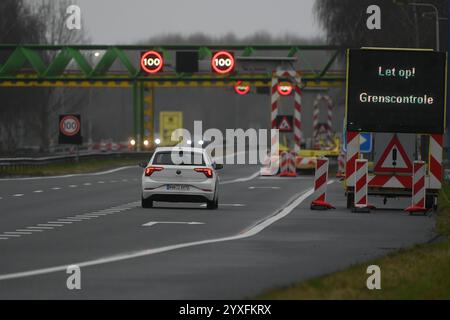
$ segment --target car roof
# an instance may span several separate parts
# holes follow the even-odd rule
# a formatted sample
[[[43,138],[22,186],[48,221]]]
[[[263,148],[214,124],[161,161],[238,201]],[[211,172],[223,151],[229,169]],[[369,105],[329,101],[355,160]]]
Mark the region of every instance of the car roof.
[[[206,150],[201,148],[183,147],[158,147],[155,149],[155,153],[159,152],[170,151],[188,151],[193,152],[204,153],[205,151]]]

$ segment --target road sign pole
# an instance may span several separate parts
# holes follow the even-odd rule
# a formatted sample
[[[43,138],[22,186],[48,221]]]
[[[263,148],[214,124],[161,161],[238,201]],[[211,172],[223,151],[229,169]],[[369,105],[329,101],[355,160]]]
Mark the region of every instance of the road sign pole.
[[[144,98],[144,83],[140,81],[138,89],[139,89],[138,95],[139,93],[138,106],[138,126],[137,145],[137,149],[138,151],[142,151],[143,142],[144,128]]]
[[[133,139],[137,140],[137,136],[138,130],[137,131],[138,124],[138,91],[137,84],[135,81],[133,84],[132,90],[133,110]],[[134,150],[137,150],[135,149],[137,148],[133,147]]]

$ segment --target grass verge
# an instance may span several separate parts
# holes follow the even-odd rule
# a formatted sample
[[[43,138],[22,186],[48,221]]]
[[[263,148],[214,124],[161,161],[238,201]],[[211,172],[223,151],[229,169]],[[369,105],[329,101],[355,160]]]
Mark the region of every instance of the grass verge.
[[[397,251],[384,257],[361,264],[356,265],[342,271],[296,284],[285,288],[275,289],[261,295],[257,299],[393,299],[450,299],[450,241],[448,237],[450,233],[450,183],[445,183],[439,197],[439,205],[436,217],[436,230],[439,235],[448,236],[444,240],[434,243],[417,245],[411,248]],[[367,267],[374,264],[381,267],[381,290],[367,290],[366,281],[369,276],[366,272]]]
[[[67,163],[58,163],[41,166],[31,167],[22,167],[1,169],[0,176],[5,177],[32,176],[47,176],[69,174],[97,172],[111,169],[123,166],[136,165],[140,162],[144,161],[144,159],[118,158],[109,158],[105,159],[92,159],[82,160],[77,163],[73,162]]]

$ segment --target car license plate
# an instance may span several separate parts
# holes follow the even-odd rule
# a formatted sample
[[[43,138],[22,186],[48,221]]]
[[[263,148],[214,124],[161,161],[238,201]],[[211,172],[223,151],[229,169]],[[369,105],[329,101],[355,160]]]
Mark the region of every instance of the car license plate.
[[[169,184],[171,185],[166,185],[166,189],[172,191],[189,191],[190,189],[191,188],[187,185],[179,185]]]

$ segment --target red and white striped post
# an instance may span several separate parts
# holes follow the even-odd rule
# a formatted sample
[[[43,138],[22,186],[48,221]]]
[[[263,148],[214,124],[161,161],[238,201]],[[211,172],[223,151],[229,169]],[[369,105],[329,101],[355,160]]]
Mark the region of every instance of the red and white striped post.
[[[279,176],[281,177],[285,177],[289,175],[289,161],[290,157],[288,152],[286,151],[282,151],[280,155],[281,157],[280,173]]]
[[[276,120],[278,113],[278,104],[279,94],[277,89],[278,85],[278,78],[274,76],[272,77],[271,92],[271,128],[273,129],[277,129],[277,124]]]
[[[315,180],[314,183],[314,199],[311,204],[310,208],[313,210],[320,210],[335,209],[332,205],[326,201],[326,195],[328,179],[328,172],[329,162],[328,158],[316,158]]]
[[[332,139],[333,134],[332,133],[332,124],[333,108],[333,104],[331,98],[327,95],[324,97],[327,102],[327,135],[328,139]]]
[[[294,138],[295,142],[294,149],[296,155],[300,152],[301,146],[302,133],[301,130],[301,120],[302,122],[301,115],[301,81],[300,77],[296,77],[295,91],[294,98]]]
[[[297,176],[296,169],[296,158],[297,154],[295,151],[291,151],[289,154],[289,169],[288,176],[291,177],[295,177]]]
[[[371,207],[368,203],[368,159],[356,159],[355,164],[355,172],[354,195],[354,205],[353,212],[370,212]]]
[[[424,212],[428,211],[425,205],[426,190],[425,181],[426,166],[424,161],[414,161],[413,166],[413,172],[412,195],[412,205],[408,207],[404,210],[407,211],[411,214],[417,212]]]
[[[341,178],[345,176],[345,153],[342,151],[341,151],[338,157],[338,169],[336,174],[336,178],[337,177]]]
[[[320,113],[319,106],[319,102],[321,98],[321,95],[319,94],[313,104],[313,146],[314,148],[318,148],[319,146],[318,138],[319,130],[319,117]]]

